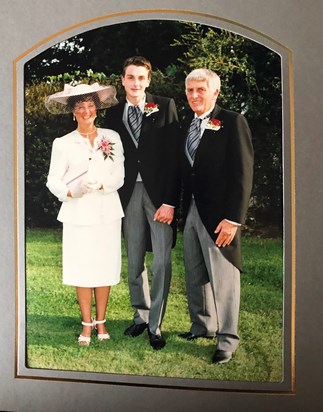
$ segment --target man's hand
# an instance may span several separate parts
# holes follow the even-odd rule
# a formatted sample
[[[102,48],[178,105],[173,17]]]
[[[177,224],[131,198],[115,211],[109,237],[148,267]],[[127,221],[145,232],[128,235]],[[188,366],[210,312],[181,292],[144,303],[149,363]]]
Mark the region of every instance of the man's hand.
[[[238,228],[238,225],[233,224],[224,219],[219,224],[216,229],[214,233],[219,233],[219,234],[215,242],[215,244],[219,247],[224,247],[230,244],[234,238],[235,235]]]
[[[171,224],[174,216],[174,208],[169,206],[163,205],[159,207],[154,216],[154,221],[158,221],[162,223],[166,223],[169,225]]]

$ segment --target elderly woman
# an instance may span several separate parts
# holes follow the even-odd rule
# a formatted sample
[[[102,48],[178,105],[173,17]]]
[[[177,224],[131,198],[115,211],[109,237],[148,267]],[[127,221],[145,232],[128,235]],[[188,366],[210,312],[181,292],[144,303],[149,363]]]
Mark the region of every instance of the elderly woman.
[[[124,184],[124,160],[123,149],[119,135],[114,130],[97,128],[94,123],[99,109],[106,108],[116,103],[114,86],[102,86],[96,83],[91,85],[81,84],[76,86],[66,85],[63,91],[47,97],[45,104],[50,113],[72,112],[77,124],[76,130],[54,140],[47,183],[47,187],[62,203],[57,219],[63,223],[63,284],[75,286],[81,313],[83,329],[78,339],[79,344],[89,346],[91,339],[92,329],[96,328],[98,340],[108,340],[110,336],[106,329],[105,322],[106,311],[111,287],[119,282],[121,267],[121,222],[123,211],[117,190]],[[91,318],[92,294],[95,298],[96,310],[95,317]]]

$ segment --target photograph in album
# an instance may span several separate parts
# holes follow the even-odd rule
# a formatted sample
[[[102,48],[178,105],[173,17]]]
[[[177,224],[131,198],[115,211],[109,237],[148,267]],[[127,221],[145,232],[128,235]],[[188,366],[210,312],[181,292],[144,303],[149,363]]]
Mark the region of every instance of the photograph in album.
[[[282,153],[289,150],[283,138],[283,76],[289,76],[286,71],[288,56],[281,47],[262,39],[263,43],[215,25],[175,20],[147,20],[98,27],[78,34],[50,46],[24,63],[25,123],[26,226],[26,324],[22,331],[26,337],[25,357],[20,369],[26,374],[39,372],[95,373],[95,380],[106,381],[159,378],[167,385],[172,385],[172,378],[186,387],[188,378],[192,386],[214,387],[219,382],[251,382],[289,385],[289,353],[285,343],[290,341],[290,331],[286,322],[289,305],[284,291],[290,287],[290,276],[286,268],[283,227],[289,217],[282,211],[285,199],[283,175],[286,166]],[[165,101],[157,96],[167,96],[170,100],[169,107],[176,103],[179,130],[176,134],[172,125],[167,125],[164,139],[151,144],[151,172],[140,169],[142,181],[151,180],[152,193],[171,171],[155,173],[157,164],[181,166],[182,159],[171,147],[170,138],[173,134],[180,137],[193,114],[185,83],[186,74],[203,65],[219,76],[221,83],[216,101],[217,107],[206,119],[201,119],[199,131],[204,135],[194,161],[204,164],[202,175],[207,176],[206,164],[215,171],[220,166],[229,173],[230,179],[246,178],[246,183],[247,213],[243,220],[244,206],[237,212],[227,206],[228,222],[240,221],[236,239],[223,253],[222,268],[229,262],[241,270],[238,333],[233,353],[222,359],[215,356],[217,326],[212,326],[208,332],[190,330],[192,315],[189,310],[189,284],[185,278],[187,267],[184,263],[185,196],[180,185],[176,196],[183,203],[177,209],[171,227],[175,232],[171,253],[172,272],[162,326],[161,350],[154,351],[153,338],[144,322],[142,330],[130,330],[134,309],[129,283],[129,247],[124,238],[124,215],[122,228],[120,281],[111,288],[106,316],[106,327],[111,339],[107,342],[97,341],[93,335],[89,344],[92,354],[90,358],[76,342],[82,326],[82,336],[88,338],[91,320],[81,319],[78,304],[80,298],[73,289],[62,284],[62,227],[56,218],[62,202],[50,192],[46,186],[53,142],[60,136],[77,133],[81,114],[76,111],[76,122],[71,112],[47,111],[44,102],[44,97],[61,93],[63,82],[73,85],[95,84],[116,90],[109,108],[96,106],[95,129],[89,140],[97,157],[96,130],[109,138],[109,129],[132,136],[131,125],[125,125],[126,113],[120,109],[126,100],[127,80],[122,70],[127,57],[135,54],[147,58],[153,66],[146,92],[147,101],[141,110],[142,134],[149,147],[149,127],[161,128]],[[74,163],[61,179],[71,192],[89,178],[90,155],[87,160]],[[238,151],[233,147],[221,147],[230,130],[239,130],[232,139],[239,139],[239,133],[243,134],[242,152],[251,164],[234,173],[233,162],[240,164]],[[125,182],[135,166],[127,166],[131,152],[136,146],[140,157],[142,141],[122,140],[126,169]],[[151,288],[154,278],[154,254],[151,249],[146,252],[143,270],[147,272],[147,284]],[[125,215],[129,200],[126,185],[120,183],[118,190]],[[110,173],[116,161],[112,150],[102,163]],[[220,193],[234,183],[212,178]],[[82,247],[82,257],[100,261],[94,250],[87,256]],[[242,254],[231,254],[237,239]],[[100,208],[89,210],[89,216],[101,216]],[[103,194],[106,189],[98,180],[95,190]],[[205,290],[206,296],[213,296],[212,285],[208,283]],[[224,160],[225,149],[232,154],[232,163]],[[213,362],[228,363],[226,368],[215,368]],[[161,33],[153,41],[146,32]],[[133,219],[139,234],[140,220]],[[97,305],[92,299],[92,314]],[[250,183],[251,167],[253,171],[252,187]],[[204,150],[205,160],[198,160]],[[213,193],[209,189],[208,196],[213,199]],[[72,44],[76,53],[69,52]],[[175,178],[167,188],[176,183]],[[75,144],[73,157],[78,149]]]

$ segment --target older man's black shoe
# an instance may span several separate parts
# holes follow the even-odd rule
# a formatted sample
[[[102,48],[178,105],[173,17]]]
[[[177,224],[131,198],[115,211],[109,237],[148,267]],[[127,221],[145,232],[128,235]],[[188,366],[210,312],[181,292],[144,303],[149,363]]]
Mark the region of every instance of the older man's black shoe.
[[[139,324],[133,324],[127,328],[124,332],[124,335],[134,337],[136,337],[140,335],[144,332],[145,329],[147,329],[148,325],[147,323],[141,323]]]
[[[155,334],[151,333],[148,329],[148,334],[151,347],[156,350],[159,350],[163,348],[166,344],[166,342],[162,335],[163,334]]]
[[[232,358],[232,352],[225,351],[221,350],[216,350],[213,356],[212,362],[215,364],[221,364],[229,362]]]
[[[184,339],[191,341],[189,340],[194,340],[200,338],[212,339],[214,338],[213,336],[199,335],[193,334],[193,333],[189,331],[189,332],[182,333],[177,336],[182,337],[180,338]]]

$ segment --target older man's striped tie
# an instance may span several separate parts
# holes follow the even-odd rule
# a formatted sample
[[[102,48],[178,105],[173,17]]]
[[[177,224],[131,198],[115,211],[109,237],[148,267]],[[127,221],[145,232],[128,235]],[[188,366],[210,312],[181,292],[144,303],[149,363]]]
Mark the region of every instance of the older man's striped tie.
[[[201,135],[201,119],[197,117],[195,117],[192,121],[189,129],[186,143],[186,147],[188,152],[193,162],[194,161],[197,148],[198,147]]]

